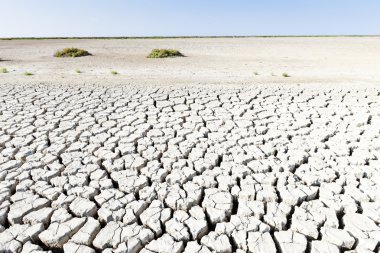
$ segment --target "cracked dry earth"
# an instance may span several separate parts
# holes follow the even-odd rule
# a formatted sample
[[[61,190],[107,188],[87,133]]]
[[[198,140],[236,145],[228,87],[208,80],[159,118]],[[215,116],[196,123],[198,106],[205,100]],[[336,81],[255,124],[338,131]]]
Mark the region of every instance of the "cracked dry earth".
[[[378,252],[380,237],[380,89],[340,89],[288,87],[253,87],[226,89],[110,87],[106,88],[30,87],[1,86],[0,91],[0,252],[75,252],[79,253],[168,252],[204,253],[209,252],[319,252]]]

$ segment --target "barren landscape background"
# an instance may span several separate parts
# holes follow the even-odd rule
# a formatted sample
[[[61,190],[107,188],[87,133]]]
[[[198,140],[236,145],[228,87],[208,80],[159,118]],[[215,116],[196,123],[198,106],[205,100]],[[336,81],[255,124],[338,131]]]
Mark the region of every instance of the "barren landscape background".
[[[378,85],[380,77],[380,37],[275,37],[273,38],[203,38],[181,39],[116,39],[104,40],[98,39],[68,40],[6,40],[0,41],[1,62],[0,66],[8,69],[9,73],[0,75],[0,84],[38,83],[67,84],[103,84],[172,85],[186,85],[205,84],[209,85],[224,84],[236,85],[241,84],[267,84],[271,83],[284,84],[331,85]],[[148,59],[144,57],[154,48],[174,48],[179,50],[188,57],[182,58],[158,59]],[[53,58],[55,51],[66,47],[77,47],[85,49],[92,53],[92,57],[72,58]],[[32,72],[34,76],[23,76],[24,71]],[[282,76],[285,71],[292,77],[286,79]],[[111,75],[112,70],[118,71],[119,75]],[[77,74],[75,70],[81,70],[83,74]]]

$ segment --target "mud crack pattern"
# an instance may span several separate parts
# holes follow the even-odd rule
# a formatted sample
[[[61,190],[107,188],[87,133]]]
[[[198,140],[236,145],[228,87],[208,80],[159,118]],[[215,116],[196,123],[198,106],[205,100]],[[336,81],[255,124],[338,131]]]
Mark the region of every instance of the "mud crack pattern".
[[[93,88],[10,86],[1,86],[0,91],[0,252],[89,252],[121,253],[126,252],[203,252],[378,252],[380,237],[380,91],[376,89],[348,89],[265,87],[228,89],[101,87]]]

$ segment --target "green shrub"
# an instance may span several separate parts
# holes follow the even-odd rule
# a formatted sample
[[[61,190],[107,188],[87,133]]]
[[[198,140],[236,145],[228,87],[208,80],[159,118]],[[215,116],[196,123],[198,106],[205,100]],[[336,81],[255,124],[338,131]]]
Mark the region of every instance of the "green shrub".
[[[83,72],[80,70],[76,70],[76,73],[81,74]]]
[[[58,51],[53,55],[56,57],[79,57],[92,55],[87,51],[82,49],[74,48],[65,48],[63,49]]]
[[[0,69],[1,73],[8,73],[8,70],[6,68],[2,68]]]
[[[259,73],[258,72],[254,72],[254,75],[259,75]]]
[[[290,75],[289,74],[285,72],[285,73],[282,74],[283,77],[290,77]]]
[[[24,72],[24,75],[27,76],[32,76],[34,74],[30,72]]]
[[[148,58],[159,58],[176,57],[180,57],[185,56],[177,50],[171,49],[153,49],[147,57]]]
[[[116,75],[119,73],[116,71],[111,71],[111,74]]]

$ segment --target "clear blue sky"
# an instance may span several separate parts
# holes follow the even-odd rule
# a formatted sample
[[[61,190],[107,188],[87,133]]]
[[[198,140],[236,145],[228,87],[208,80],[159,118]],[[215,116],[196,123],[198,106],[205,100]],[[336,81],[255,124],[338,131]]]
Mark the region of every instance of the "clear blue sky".
[[[2,0],[0,7],[0,37],[26,37],[33,36],[37,37],[56,36],[166,36],[197,35],[201,36],[212,35],[329,35],[354,34],[359,35],[380,34],[380,0],[214,0]]]

